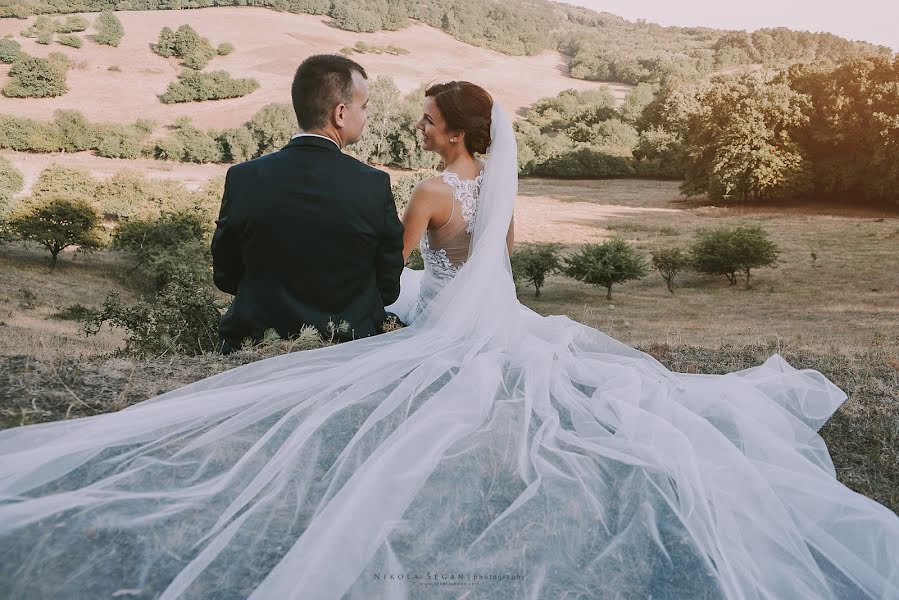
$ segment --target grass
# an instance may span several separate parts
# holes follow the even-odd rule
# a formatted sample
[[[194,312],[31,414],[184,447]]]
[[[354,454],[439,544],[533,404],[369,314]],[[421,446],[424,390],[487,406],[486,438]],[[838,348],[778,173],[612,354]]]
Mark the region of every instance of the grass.
[[[686,245],[699,228],[725,224],[760,223],[782,250],[777,268],[754,271],[752,288],[730,287],[725,279],[679,274],[676,293],[670,294],[658,273],[614,288],[612,302],[605,301],[604,291],[560,276],[549,276],[538,300],[530,288],[520,287],[520,300],[542,315],[564,314],[652,354],[675,372],[725,373],[759,364],[776,351],[798,368],[817,368],[850,396],[821,430],[843,483],[899,513],[899,284],[894,275],[899,236],[899,216],[895,211],[818,206],[746,207],[706,206],[678,198],[676,182],[636,181],[566,181],[523,179],[516,214],[516,241],[563,241],[568,251],[618,234],[648,254],[651,248]],[[48,270],[49,257],[34,246],[0,245],[0,428],[108,412],[233,367],[284,351],[276,345],[222,356],[136,358],[114,354],[122,344],[120,332],[104,329],[99,336],[84,338],[75,320],[82,307],[97,308],[109,291],[119,292],[126,301],[137,298],[127,280],[127,262],[111,251],[82,256],[65,251],[55,272]]]

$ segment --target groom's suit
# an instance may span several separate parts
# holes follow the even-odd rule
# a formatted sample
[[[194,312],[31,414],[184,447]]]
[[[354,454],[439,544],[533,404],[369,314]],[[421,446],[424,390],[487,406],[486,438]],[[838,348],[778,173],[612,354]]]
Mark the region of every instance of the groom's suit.
[[[236,296],[218,328],[225,344],[237,349],[244,338],[260,339],[266,329],[274,328],[283,339],[299,332],[304,325],[312,325],[328,336],[328,323],[348,322],[349,330],[334,337],[342,341],[378,334],[386,317],[384,307],[397,300],[402,269],[403,228],[396,211],[389,175],[342,153],[336,143],[327,138],[305,135],[295,137],[279,151],[228,168],[222,202],[211,246],[215,286]]]

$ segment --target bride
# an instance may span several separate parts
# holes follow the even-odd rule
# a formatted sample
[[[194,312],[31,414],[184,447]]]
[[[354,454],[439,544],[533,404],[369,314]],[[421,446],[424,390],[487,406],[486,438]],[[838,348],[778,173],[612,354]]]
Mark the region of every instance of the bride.
[[[818,430],[847,396],[815,370],[795,370],[777,355],[755,368],[720,376],[672,373],[651,357],[563,316],[540,317],[517,302],[507,254],[517,182],[515,137],[506,113],[479,87],[458,82],[429,90],[421,127],[426,148],[442,153],[448,171],[418,187],[406,214],[406,256],[420,239],[426,270],[403,278],[419,294],[403,299],[411,325],[391,333],[247,364],[114,413],[0,431],[0,596],[7,598],[309,599],[450,598],[731,598],[816,599],[899,598],[899,518],[888,509],[840,484]],[[460,123],[453,103],[468,107]],[[486,161],[479,163],[474,154],[487,149]]]

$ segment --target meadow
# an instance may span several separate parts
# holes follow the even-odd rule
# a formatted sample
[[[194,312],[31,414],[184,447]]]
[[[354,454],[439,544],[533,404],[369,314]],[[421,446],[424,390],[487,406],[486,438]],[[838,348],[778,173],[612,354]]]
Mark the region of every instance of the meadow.
[[[525,178],[520,183],[516,214],[516,242],[561,241],[566,252],[619,235],[647,254],[651,248],[685,246],[698,229],[724,224],[762,224],[782,251],[776,267],[755,271],[750,288],[687,272],[677,276],[675,294],[670,294],[658,273],[615,287],[611,303],[603,290],[557,275],[549,276],[538,300],[530,287],[519,286],[519,298],[532,309],[544,315],[566,315],[652,354],[674,371],[724,373],[759,364],[776,351],[798,368],[817,368],[850,396],[820,432],[829,446],[841,482],[899,512],[899,283],[896,278],[899,243],[899,210],[800,205],[727,207],[684,200],[678,194],[676,182],[636,180],[571,181]],[[114,410],[237,365],[283,352],[283,346],[271,345],[230,355],[132,357],[115,352],[123,346],[120,331],[105,329],[89,339],[82,334],[71,306],[97,307],[109,291],[134,300],[126,259],[107,249],[87,256],[65,251],[54,273],[48,270],[48,256],[34,247],[10,243],[0,248],[0,425],[7,427]]]

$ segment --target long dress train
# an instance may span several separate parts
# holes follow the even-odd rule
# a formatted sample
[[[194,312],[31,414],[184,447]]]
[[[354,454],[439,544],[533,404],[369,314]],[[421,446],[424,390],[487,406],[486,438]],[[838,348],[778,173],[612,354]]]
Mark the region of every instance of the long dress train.
[[[776,355],[758,367],[720,376],[675,374],[649,356],[564,316],[541,317],[516,302],[504,243],[515,195],[515,145],[508,118],[494,106],[491,147],[471,228],[468,261],[436,285],[438,260],[426,258],[420,286],[433,285],[434,294],[405,329],[331,347],[280,356],[234,369],[110,414],[0,431],[0,598],[308,599],[453,598],[814,599],[899,598],[899,516],[839,483],[818,430],[847,397],[817,371],[794,369]]]

